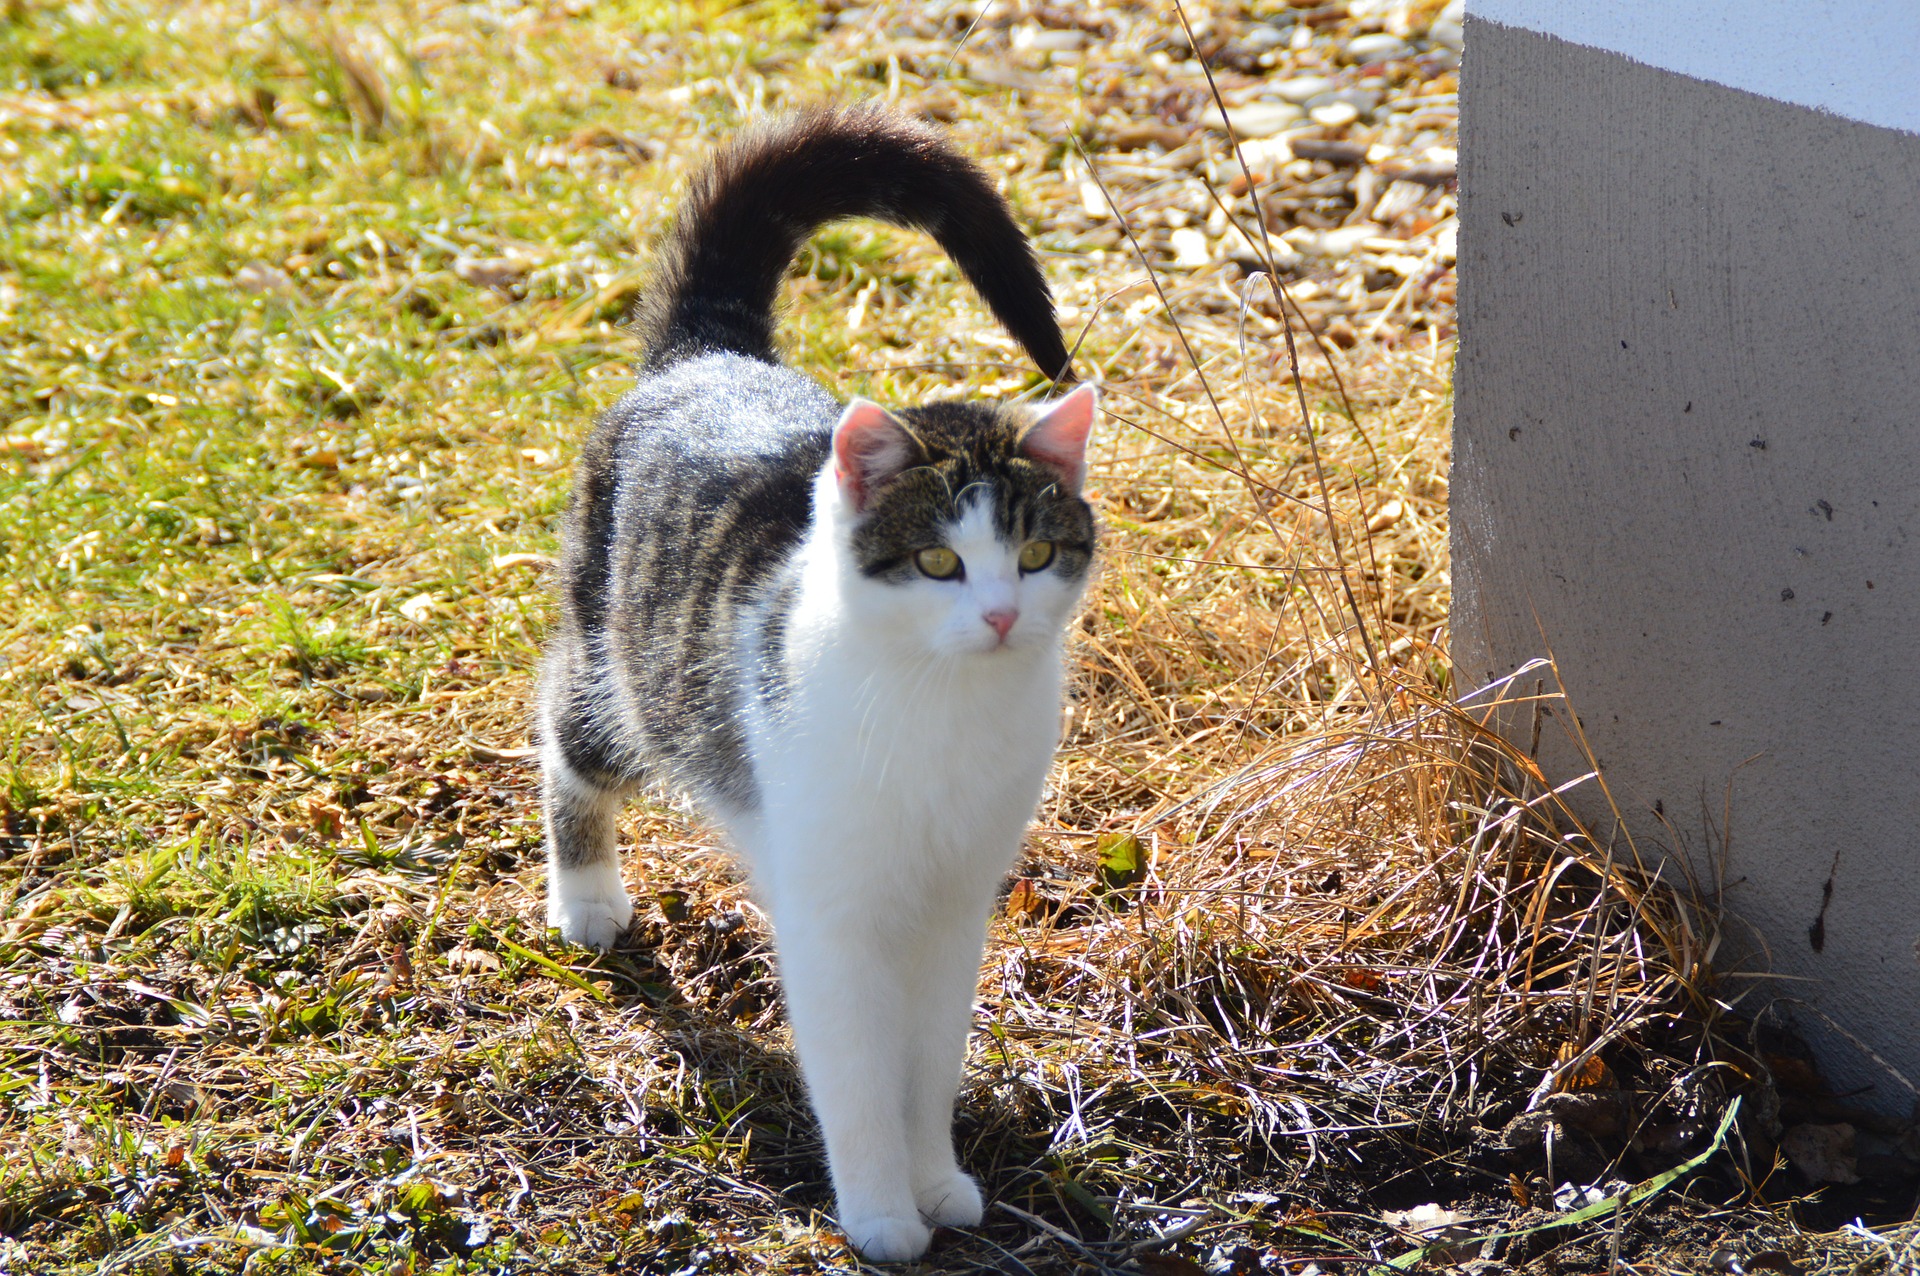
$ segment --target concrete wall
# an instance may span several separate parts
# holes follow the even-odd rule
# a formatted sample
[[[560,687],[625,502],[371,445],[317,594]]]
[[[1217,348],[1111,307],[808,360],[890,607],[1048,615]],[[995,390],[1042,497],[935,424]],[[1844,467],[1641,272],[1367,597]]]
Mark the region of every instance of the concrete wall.
[[[1770,950],[1749,960],[1806,981],[1773,986],[1812,1005],[1796,1013],[1836,1089],[1874,1088],[1856,1101],[1905,1115],[1920,1083],[1920,5],[1907,0],[1812,3],[1470,0],[1462,116],[1461,330],[1452,488],[1455,664],[1463,687],[1504,674],[1552,647],[1568,693],[1636,837],[1687,853]],[[1561,732],[1545,732],[1541,762],[1559,780],[1586,769]],[[1881,1055],[1881,1064],[1826,1025],[1822,1012]]]

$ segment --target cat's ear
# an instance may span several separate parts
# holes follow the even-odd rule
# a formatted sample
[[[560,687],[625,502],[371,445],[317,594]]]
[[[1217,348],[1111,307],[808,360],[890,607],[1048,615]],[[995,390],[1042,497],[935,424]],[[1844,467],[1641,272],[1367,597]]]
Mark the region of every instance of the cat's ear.
[[[1080,492],[1086,474],[1086,449],[1095,418],[1099,391],[1091,384],[1083,384],[1050,408],[1021,436],[1020,453],[1054,470],[1060,477],[1065,488],[1076,495]]]
[[[864,510],[875,488],[919,461],[920,444],[908,429],[876,403],[856,398],[848,404],[833,432],[834,471],[841,491],[856,512]]]

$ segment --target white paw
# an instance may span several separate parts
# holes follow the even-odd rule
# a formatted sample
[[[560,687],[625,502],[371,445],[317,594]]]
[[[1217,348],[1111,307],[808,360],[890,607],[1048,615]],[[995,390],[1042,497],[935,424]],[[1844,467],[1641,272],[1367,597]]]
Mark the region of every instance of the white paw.
[[[917,1188],[915,1192],[916,1205],[923,1217],[935,1226],[972,1227],[980,1223],[983,1216],[983,1199],[976,1181],[970,1176],[955,1169],[933,1185]]]
[[[610,949],[626,930],[634,914],[616,869],[610,872],[568,872],[549,882],[548,925],[558,930],[568,942],[603,951]]]
[[[932,1232],[917,1216],[912,1218],[875,1215],[842,1218],[842,1227],[850,1243],[865,1259],[878,1262],[901,1262],[918,1258],[927,1251]]]

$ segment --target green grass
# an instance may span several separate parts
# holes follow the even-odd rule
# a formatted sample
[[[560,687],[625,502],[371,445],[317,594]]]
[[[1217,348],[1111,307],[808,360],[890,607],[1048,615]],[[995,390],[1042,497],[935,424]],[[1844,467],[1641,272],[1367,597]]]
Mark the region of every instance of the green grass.
[[[537,921],[516,907],[476,917],[464,892],[538,858],[538,831],[522,764],[474,757],[523,743],[523,693],[547,610],[540,572],[495,557],[552,553],[572,440],[620,385],[620,320],[670,175],[605,140],[698,135],[702,123],[649,110],[603,77],[604,38],[672,37],[671,71],[693,79],[794,52],[805,23],[796,9],[598,5],[576,17],[538,12],[502,61],[500,16],[463,6],[346,6],[309,10],[12,4],[0,24],[0,84],[10,88],[0,169],[0,641],[5,1007],[0,1041],[8,1160],[0,1232],[25,1238],[43,1269],[208,1267],[283,1270],[499,1266],[517,1251],[572,1253],[578,1234],[556,1224],[488,1238],[471,1202],[390,1142],[348,1151],[329,1126],[340,1095],[363,1107],[410,1094],[412,1072],[489,1074],[519,1087],[579,1071],[578,1051],[550,1005],[555,979],[518,952],[544,946]],[[421,1050],[431,1016],[393,975],[396,960],[442,970],[449,951],[480,975],[536,993],[526,1034]],[[223,1078],[160,1063],[213,1037],[235,1062]],[[262,1135],[285,1155],[269,1186],[247,1180]],[[461,278],[466,259],[508,262],[497,287]],[[208,1191],[241,1212],[222,1221],[186,1203]]]

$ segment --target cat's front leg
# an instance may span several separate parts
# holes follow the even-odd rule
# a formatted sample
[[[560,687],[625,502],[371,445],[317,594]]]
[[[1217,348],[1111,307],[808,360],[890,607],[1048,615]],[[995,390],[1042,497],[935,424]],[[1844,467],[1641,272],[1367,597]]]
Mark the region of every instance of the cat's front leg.
[[[932,1234],[917,1205],[912,1185],[907,1123],[910,1013],[898,947],[862,925],[834,925],[818,909],[796,908],[774,916],[781,972],[795,1044],[810,1098],[825,1139],[839,1222],[853,1248],[872,1261],[905,1261],[924,1254]]]
[[[935,919],[921,954],[918,995],[913,998],[915,1019],[906,1037],[911,1051],[908,1116],[913,1192],[920,1214],[935,1226],[972,1227],[983,1219],[983,1199],[976,1181],[958,1166],[952,1139],[953,1111],[971,1027],[984,942],[984,908],[977,913]]]

